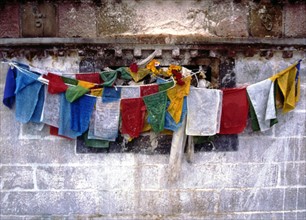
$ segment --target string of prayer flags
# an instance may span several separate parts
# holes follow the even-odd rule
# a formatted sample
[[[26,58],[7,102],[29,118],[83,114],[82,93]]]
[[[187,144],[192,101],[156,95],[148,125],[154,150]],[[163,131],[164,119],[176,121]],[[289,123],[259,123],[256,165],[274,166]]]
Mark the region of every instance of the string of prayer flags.
[[[220,134],[237,134],[243,132],[246,126],[248,115],[248,109],[249,109],[247,96],[246,87],[242,87],[244,88],[235,88],[223,89],[222,110],[221,117]]]
[[[219,133],[221,116],[222,104],[222,91],[215,89],[197,88],[191,87],[189,95],[187,97],[187,108],[188,112],[187,116],[186,133],[187,135],[198,136],[211,136]]]
[[[55,94],[65,92],[68,88],[68,87],[64,82],[62,78],[62,77],[52,73],[48,73],[48,75],[44,77],[47,78],[49,80],[48,87],[48,92],[52,94]]]
[[[71,104],[70,102],[66,100],[65,93],[61,93],[60,96],[60,119],[58,133],[59,135],[63,136],[73,139],[83,134],[81,132],[73,131],[71,128]]]
[[[162,132],[160,131],[164,130],[165,116],[167,101],[167,96],[166,92],[160,92],[155,94],[143,97],[148,113],[149,117],[148,121],[152,128],[154,132]]]
[[[120,100],[121,94],[121,87],[114,88],[112,87],[105,87],[103,90],[102,98],[102,102],[106,103]]]
[[[284,70],[270,77],[270,80],[275,81],[280,89],[279,92],[282,94],[278,94],[277,98],[278,97],[282,96],[283,99],[282,104],[282,109],[283,113],[287,113],[295,108],[296,104],[299,100],[300,92],[300,87],[299,70],[299,66],[300,60],[299,62],[294,64],[290,66]]]
[[[101,139],[111,141],[115,141],[118,135],[119,124],[120,112],[120,100],[116,100],[111,102],[102,102],[99,100],[97,100],[96,105],[95,119],[94,126],[94,136],[100,137]]]
[[[82,96],[71,104],[71,129],[77,132],[83,133],[87,130],[88,130],[90,120],[93,109],[96,102],[96,97],[88,96]]]
[[[43,84],[37,80],[39,76],[26,70],[17,69],[16,86],[15,94],[16,98],[16,106],[15,115],[18,122],[24,123],[31,122],[29,121],[36,122],[40,122],[44,99],[44,91]]]
[[[127,134],[131,137],[134,138],[138,137],[142,130],[144,125],[145,112],[146,108],[142,98],[132,98],[130,99],[122,99],[121,102],[121,118],[122,122],[121,127],[121,133],[123,134]]]
[[[148,85],[140,86],[140,95],[141,97],[146,96],[157,93],[159,90],[159,88],[157,84],[151,84],[153,85]]]
[[[269,79],[267,79],[260,82],[254,84],[247,87],[247,92],[251,103],[251,107],[254,108],[254,111],[256,115],[256,118],[255,118],[253,113],[252,123],[254,123],[255,125],[251,126],[256,129],[256,124],[256,120],[257,119],[260,131],[265,131],[271,128],[271,121],[275,121],[276,117],[275,97],[274,94],[274,82]]]

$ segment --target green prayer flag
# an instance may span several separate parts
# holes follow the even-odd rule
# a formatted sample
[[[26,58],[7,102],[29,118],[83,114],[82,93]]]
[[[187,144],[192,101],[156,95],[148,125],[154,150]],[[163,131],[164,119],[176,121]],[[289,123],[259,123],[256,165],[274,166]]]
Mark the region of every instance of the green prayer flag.
[[[83,138],[85,143],[85,146],[89,147],[98,148],[109,148],[109,141],[103,140],[93,139],[89,139],[88,136],[88,131],[83,134]]]
[[[109,87],[113,85],[113,84],[117,78],[117,71],[115,70],[111,71],[105,71],[100,73],[100,75],[103,81],[104,81],[102,85],[105,86],[109,86]]]
[[[155,94],[143,97],[149,116],[149,123],[154,131],[156,132],[160,132],[164,130],[165,117],[166,111],[167,100],[167,96],[166,92],[160,92]]]
[[[67,101],[71,103],[72,102],[73,102],[79,98],[84,95],[88,92],[89,92],[89,89],[85,88],[81,86],[73,86],[69,87],[66,91],[65,96]]]
[[[64,83],[72,85],[77,85],[78,84],[78,80],[66,77],[62,77],[64,76],[61,77],[64,82]]]
[[[159,92],[168,90],[170,88],[173,86],[174,86],[174,81],[169,82],[163,83],[158,85],[159,91]]]
[[[115,70],[118,72],[120,72],[121,76],[121,79],[130,80],[132,79],[132,77],[129,72],[128,70],[129,69],[125,67],[121,67]]]

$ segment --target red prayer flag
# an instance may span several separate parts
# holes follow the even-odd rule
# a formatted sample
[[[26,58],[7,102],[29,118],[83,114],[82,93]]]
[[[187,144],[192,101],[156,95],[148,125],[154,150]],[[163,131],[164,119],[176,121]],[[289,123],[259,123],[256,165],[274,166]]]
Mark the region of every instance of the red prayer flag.
[[[133,138],[138,137],[142,130],[144,125],[145,112],[146,108],[144,102],[142,98],[132,98],[128,99],[122,99],[121,102],[121,116],[122,121],[121,132],[123,134],[127,134]]]
[[[50,126],[50,135],[61,137],[71,140],[74,140],[70,138],[69,137],[63,136],[58,134],[59,128],[52,126]]]
[[[158,84],[152,84],[154,85],[140,86],[140,93],[141,97],[157,93],[159,90]]]
[[[242,87],[244,88],[239,88],[223,89],[222,111],[221,118],[220,134],[237,134],[243,132],[243,131],[246,126],[248,115],[248,111],[249,107],[247,98],[246,87]]]
[[[48,75],[44,78],[47,78],[49,81],[48,88],[48,92],[51,94],[55,94],[65,92],[68,88],[68,87],[64,82],[61,77],[61,76],[51,73],[48,73]]]
[[[81,74],[76,74],[76,79],[78,80],[82,80],[88,82],[99,84],[103,83],[102,82],[101,78],[99,73],[83,73]]]

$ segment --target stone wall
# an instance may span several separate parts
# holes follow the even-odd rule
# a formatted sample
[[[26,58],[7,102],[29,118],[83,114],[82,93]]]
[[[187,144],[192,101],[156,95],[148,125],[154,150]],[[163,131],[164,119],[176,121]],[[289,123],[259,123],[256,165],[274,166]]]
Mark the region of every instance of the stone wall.
[[[15,120],[14,112],[0,105],[0,191],[0,220],[69,219],[172,219],[276,219],[301,220],[306,218],[306,60],[301,63],[301,99],[295,110],[285,115],[279,114],[279,123],[267,132],[253,132],[249,124],[242,134],[238,134],[238,150],[230,152],[197,152],[192,163],[183,162],[179,179],[175,182],[168,181],[168,169],[169,155],[155,155],[127,153],[80,154],[76,152],[76,141],[49,136],[47,126],[41,130],[33,124],[22,125]],[[80,37],[97,38],[114,34],[121,36],[170,34],[181,35],[195,34],[198,38],[235,37],[261,37],[302,38],[306,38],[306,5],[301,1],[278,3],[271,5],[270,1],[205,1],[136,1],[58,1],[52,6],[37,6],[42,12],[44,7],[49,8],[47,13],[55,13],[54,28],[53,32],[34,28],[33,32],[25,29],[25,21],[21,22],[22,12],[29,5],[10,2],[0,6],[0,36],[15,38],[26,36],[67,37]],[[248,51],[239,51],[232,54],[237,85],[255,83],[267,78],[305,56],[305,47],[287,47],[279,49],[275,47],[267,53],[262,53],[259,46],[250,45]],[[52,63],[53,67],[76,69],[82,57],[78,55],[59,57]],[[5,54],[10,53],[13,58],[28,63],[26,54],[16,54],[13,47],[5,48]],[[6,72],[9,65],[0,63],[0,91],[3,91]],[[43,58],[35,57],[31,62],[42,67],[50,65],[50,55]],[[154,38],[147,43],[158,44]],[[44,23],[39,17],[34,21]],[[215,54],[211,49],[210,56]],[[224,59],[221,53],[218,58]]]

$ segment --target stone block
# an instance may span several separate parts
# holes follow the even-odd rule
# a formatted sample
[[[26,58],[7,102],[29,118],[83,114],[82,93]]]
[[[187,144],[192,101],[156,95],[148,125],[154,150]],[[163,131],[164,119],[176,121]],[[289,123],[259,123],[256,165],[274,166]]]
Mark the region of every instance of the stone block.
[[[127,190],[134,189],[135,185],[134,184],[136,180],[137,175],[135,167],[131,166],[110,166],[108,167],[110,168],[105,170],[107,177],[108,177],[105,184],[107,184],[107,188],[112,190],[119,189],[123,189]]]
[[[247,23],[247,13],[234,17],[236,16],[234,16],[225,18],[218,22],[215,28],[216,32],[216,35],[220,37],[247,37],[249,36]]]
[[[24,217],[22,216],[6,215],[0,215],[0,219],[3,220],[24,220]]]
[[[281,37],[282,35],[282,9],[280,5],[274,5],[267,3],[262,3],[258,4],[250,4],[250,14],[249,19],[250,35],[254,37]]]
[[[14,108],[11,110],[9,109],[1,103],[0,116],[1,123],[0,125],[0,129],[1,139],[13,142],[15,142],[18,140],[20,132],[20,129],[21,123],[17,122],[15,118],[15,108]]]
[[[193,191],[193,197],[192,199],[193,203],[192,203],[194,206],[192,212],[196,214],[198,214],[199,212],[200,215],[205,213],[215,213],[215,210],[218,206],[220,202],[220,194],[215,191],[206,191],[197,190]]]
[[[284,210],[300,210],[304,211],[306,207],[306,196],[305,198],[306,189],[304,188],[288,188],[286,189],[285,190],[285,197]]]
[[[134,171],[138,173],[138,178],[137,178],[140,183],[140,188],[141,190],[156,189],[160,188],[160,180],[163,176],[162,175],[161,166],[156,166],[148,165],[150,166],[144,165],[146,166],[140,166]]]
[[[34,188],[33,169],[32,167],[26,166],[2,166],[1,168],[0,166],[1,186],[1,190],[17,190],[32,189]]]
[[[278,114],[278,124],[275,125],[275,136],[278,137],[289,137],[294,136],[296,137],[305,135],[306,125],[306,118],[305,113],[295,112],[296,111],[292,111],[285,114],[281,113]]]
[[[6,3],[2,6],[1,4],[0,13],[0,38],[5,38],[9,37],[14,38],[18,38],[20,34],[20,26],[19,24],[20,18],[19,14],[20,4],[16,3],[12,4]]]
[[[17,160],[19,164],[38,163],[70,163],[77,162],[81,159],[75,155],[74,150],[74,142],[66,139],[62,139],[58,140],[45,140],[41,141],[35,140],[23,140],[17,142],[13,140],[2,140],[1,144],[0,153],[0,159],[1,163],[5,164],[16,163]]]
[[[84,192],[72,192],[48,191],[46,192],[9,192],[1,194],[1,205],[2,203],[1,211],[3,215],[39,215],[43,216],[54,215],[69,215],[70,213],[79,214],[93,214],[97,213],[98,202],[96,199],[96,193],[83,191]]]
[[[59,4],[58,10],[59,18],[59,37],[83,37],[96,38],[96,27],[97,21],[96,14],[96,10],[93,4],[88,2],[78,3],[72,3],[67,2]]]
[[[303,212],[298,212],[297,215],[297,220],[302,220],[306,219],[306,211],[301,211]]]
[[[300,97],[299,101],[296,105],[295,110],[301,111],[305,111],[306,109],[306,99],[303,97],[306,97],[306,85],[301,85],[300,90]]]
[[[283,210],[283,189],[265,189],[255,188],[251,190],[228,190],[226,189],[221,191],[220,199],[220,212],[227,212],[250,211],[276,211]]]
[[[21,12],[22,18],[21,20],[22,24],[22,37],[53,37],[57,36],[57,14],[56,5],[51,2],[36,3],[32,2],[28,2],[24,4],[23,3]]]
[[[135,191],[131,190],[123,191],[114,190],[116,191],[110,191],[100,192],[100,204],[104,207],[99,207],[99,213],[105,214],[116,215],[130,215],[136,213],[136,210],[137,200],[135,200]],[[102,205],[101,202],[101,196],[103,199]]]
[[[280,184],[284,186],[301,185],[306,186],[306,163],[301,162],[297,163],[286,163],[282,164],[280,172],[280,176],[281,180],[280,179]]]
[[[43,167],[39,166],[36,171],[37,185],[38,189],[48,190],[61,189],[84,190],[104,189],[109,185],[105,184],[107,181],[107,177],[103,167],[89,166],[76,167],[70,166],[48,167],[50,166]]]
[[[137,214],[145,215],[149,215],[154,213],[156,215],[166,215],[175,214],[174,210],[177,210],[177,206],[179,206],[178,198],[178,194],[171,192],[173,191],[140,191],[139,193],[139,197],[138,201],[139,201],[137,208]]]
[[[306,17],[305,13],[306,9],[306,5],[304,4],[286,4],[284,7],[284,12],[285,16],[284,23],[284,33],[286,37],[305,37],[306,35]]]

